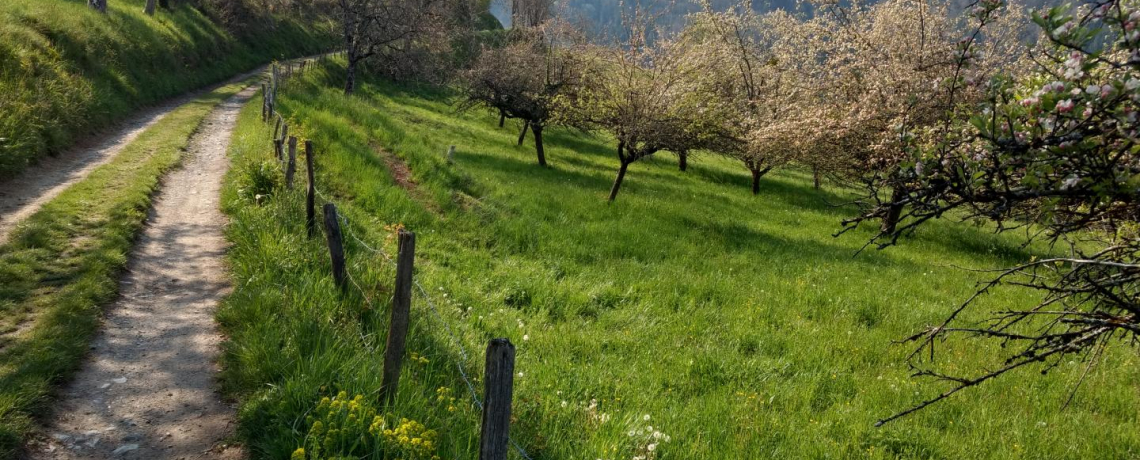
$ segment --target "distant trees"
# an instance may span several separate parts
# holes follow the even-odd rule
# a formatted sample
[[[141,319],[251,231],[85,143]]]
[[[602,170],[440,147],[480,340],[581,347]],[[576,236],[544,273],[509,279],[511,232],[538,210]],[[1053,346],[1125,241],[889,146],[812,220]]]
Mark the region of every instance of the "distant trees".
[[[723,99],[720,103],[733,112],[731,116],[725,117],[720,140],[709,145],[715,152],[742,162],[751,173],[753,194],[758,194],[760,179],[774,168],[797,158],[800,133],[799,113],[803,108],[802,99],[810,92],[803,73],[796,67],[813,58],[803,44],[793,38],[802,33],[800,21],[781,11],[758,16],[747,2],[724,12],[715,12],[707,1],[703,12],[692,14],[681,39],[691,60],[703,62],[702,67],[708,70],[702,78],[715,81],[713,95]]]
[[[573,98],[581,86],[583,65],[581,54],[572,44],[577,40],[574,33],[562,23],[547,22],[535,27],[511,29],[505,45],[494,47],[485,47],[470,68],[463,72],[462,82],[465,98],[464,108],[482,104],[499,112],[501,118],[517,118],[525,122],[519,137],[521,145],[528,127],[533,134],[538,162],[541,166],[546,166],[543,138],[544,129],[552,123],[573,124],[574,119],[558,116],[558,98]]]
[[[653,44],[649,42],[650,22],[636,15],[626,21],[630,28],[629,39],[618,48],[592,47],[587,55],[582,88],[573,99],[563,100],[570,105],[565,114],[583,124],[607,131],[617,140],[616,152],[620,165],[608,199],[615,200],[630,165],[663,150],[684,152],[716,145],[723,140],[725,120],[733,114],[723,97],[717,97],[716,80],[705,78],[709,69],[706,61],[693,59],[681,41],[660,36]]]
[[[511,16],[512,22],[511,27],[514,29],[523,29],[539,27],[548,21],[552,16],[553,5],[551,0],[511,0]]]
[[[919,131],[940,122],[942,116],[954,103],[945,96],[946,81],[959,78],[968,83],[956,87],[956,99],[980,98],[980,89],[997,69],[1017,70],[1011,64],[1019,54],[1023,16],[1016,8],[989,20],[1002,22],[994,30],[1003,30],[1000,35],[982,36],[952,12],[948,3],[925,0],[885,0],[874,5],[849,7],[836,4],[825,6],[816,20],[818,46],[825,57],[816,92],[825,96],[816,100],[818,104],[803,121],[814,125],[820,137],[816,143],[835,147],[831,152],[816,150],[816,154],[841,155],[819,164],[831,164],[840,177],[856,184],[885,192],[877,201],[893,201],[909,187],[910,179],[901,167],[905,159],[902,147]],[[882,230],[889,232],[896,225],[900,209],[888,206],[881,217]],[[972,64],[966,67],[957,65],[957,57],[965,52],[974,53]],[[968,41],[976,47],[968,52],[962,48]]]
[[[453,28],[461,25],[456,22],[457,12],[462,12],[462,0],[337,0],[347,59],[347,66],[344,90],[346,94],[352,94],[355,89],[358,67],[366,60],[371,60],[379,73],[396,78],[412,76],[426,78],[431,74],[432,59],[436,54],[450,51]]]

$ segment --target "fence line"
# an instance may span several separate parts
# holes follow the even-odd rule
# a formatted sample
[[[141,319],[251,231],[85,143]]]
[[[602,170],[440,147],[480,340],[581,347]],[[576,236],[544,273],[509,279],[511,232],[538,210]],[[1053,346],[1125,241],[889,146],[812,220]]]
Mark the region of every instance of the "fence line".
[[[417,277],[413,276],[413,284],[427,304],[437,321],[443,325],[452,343],[456,347],[460,354],[462,362],[469,362],[470,358],[466,348],[453,330],[449,322],[445,320],[430,296]],[[374,248],[358,237],[353,230],[347,215],[341,213],[340,215],[345,224],[343,228],[349,237],[369,251],[380,255],[390,265],[396,265],[390,256],[383,250]],[[484,410],[483,404],[473,383],[464,368],[461,362],[455,362],[456,367],[467,388],[471,399],[479,410]],[[508,437],[510,444],[524,459],[531,460],[528,454],[512,437]],[[318,190],[314,188],[318,196],[326,202],[334,202]],[[358,284],[354,280],[353,283],[367,301],[367,296]],[[352,279],[351,272],[349,272],[349,279]]]
[[[453,346],[458,350],[461,360],[453,362],[467,389],[471,400],[480,411],[486,410],[473,382],[465,369],[463,364],[470,361],[470,356],[466,348],[454,331],[451,325],[444,317],[418,278],[413,274],[411,278],[413,285],[427,304],[437,322],[442,324]],[[357,236],[346,212],[336,213],[344,225],[340,231],[346,234],[360,246],[372,253],[380,255],[385,262],[395,268],[398,264],[384,249],[378,249]],[[271,88],[272,94],[267,104],[263,120],[267,122],[274,115],[281,116],[275,112],[277,80],[281,76],[274,65],[272,80],[267,89]],[[362,296],[370,309],[375,310],[375,304],[346,266],[345,273],[351,284]],[[508,434],[507,440],[512,448],[524,459],[533,460],[526,451]],[[315,184],[310,185],[316,196],[326,203],[336,204],[336,202],[324,194]],[[370,353],[375,353],[376,349],[361,331],[361,340]],[[275,154],[281,151],[276,148],[282,140],[274,139]],[[307,149],[306,154],[311,156],[313,152]],[[300,70],[302,73],[306,66],[302,66]]]

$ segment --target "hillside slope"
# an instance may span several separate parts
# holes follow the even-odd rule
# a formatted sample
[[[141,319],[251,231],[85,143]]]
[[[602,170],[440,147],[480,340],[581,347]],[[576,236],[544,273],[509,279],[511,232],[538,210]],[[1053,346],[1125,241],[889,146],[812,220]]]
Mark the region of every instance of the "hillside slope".
[[[85,2],[60,0],[7,0],[0,5],[0,178],[11,177],[42,156],[57,152],[72,143],[76,138],[112,124],[137,108],[219,81],[273,59],[315,53],[333,46],[331,27],[328,21],[304,22],[286,17],[266,17],[266,22],[245,28],[236,36],[197,9],[183,5],[170,10],[160,9],[152,18],[142,13],[144,0],[112,0],[105,16],[86,7]]]
[[[1044,252],[1044,247],[1021,248],[1016,238],[944,219],[933,223],[895,249],[855,253],[871,234],[867,228],[834,238],[851,194],[835,187],[813,188],[809,173],[786,168],[764,178],[759,196],[749,194],[747,169],[737,163],[710,155],[692,157],[687,173],[678,171],[675,155],[660,153],[631,167],[621,198],[605,204],[618,164],[612,139],[553,128],[547,137],[549,168],[537,167],[531,142],[516,147],[518,124],[497,127],[498,115],[487,111],[456,112],[451,94],[362,78],[356,96],[345,98],[339,88],[343,64],[333,64],[293,83],[281,94],[280,106],[294,133],[315,146],[317,203],[333,202],[341,215],[350,285],[342,292],[333,283],[325,237],[306,237],[304,187],[285,189],[268,141],[274,127],[261,122],[255,105],[244,108],[231,151],[234,163],[222,204],[232,219],[229,233],[235,290],[217,314],[227,334],[225,385],[242,402],[238,431],[253,458],[432,458],[475,458],[479,443],[480,412],[471,395],[482,395],[483,353],[490,338],[507,337],[517,346],[511,436],[534,459],[971,458],[1136,458],[1140,444],[1135,428],[1140,359],[1125,349],[1105,353],[1067,409],[1061,409],[1085,367],[1063,362],[1046,375],[989,382],[898,423],[874,429],[874,421],[938,393],[943,385],[911,377],[904,358],[911,348],[891,343],[939,320],[973,292],[981,275],[962,268],[1002,267]],[[399,227],[416,232],[415,288],[406,360],[395,403],[383,405],[377,401],[395,272],[392,265]],[[965,340],[940,344],[939,363],[955,371],[1000,366],[997,344]],[[1036,301],[1022,289],[998,288],[982,299],[968,320]],[[431,443],[407,446],[392,431],[422,433]]]

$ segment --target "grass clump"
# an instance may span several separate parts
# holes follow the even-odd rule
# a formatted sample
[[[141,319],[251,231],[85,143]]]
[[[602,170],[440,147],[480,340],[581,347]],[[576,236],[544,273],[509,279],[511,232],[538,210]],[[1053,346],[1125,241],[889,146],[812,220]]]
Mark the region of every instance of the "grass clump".
[[[100,14],[78,1],[50,0],[6,0],[0,4],[0,108],[0,178],[12,176],[43,155],[58,152],[70,145],[76,137],[104,128],[138,108],[219,81],[274,59],[315,53],[333,46],[328,21],[305,22],[289,17],[274,18],[273,26],[250,27],[240,35],[232,34],[198,10],[182,2],[172,10],[160,9],[153,18],[142,13],[145,0],[110,1],[107,14]]]
[[[481,385],[482,351],[491,337],[508,337],[517,347],[513,436],[534,458],[583,459],[608,458],[1131,458],[1139,454],[1137,357],[1113,352],[1085,378],[1085,388],[1065,411],[1060,409],[1084,367],[1065,363],[1048,375],[995,381],[887,427],[873,428],[874,421],[943,389],[937,384],[911,379],[903,359],[909,350],[890,343],[938,320],[973,291],[980,275],[957,267],[997,268],[1032,257],[1039,248],[1022,249],[1015,239],[951,221],[934,222],[899,248],[853,255],[871,233],[831,236],[848,210],[831,205],[850,197],[840,189],[813,190],[809,173],[792,170],[771,174],[754,197],[744,167],[716,157],[696,157],[685,174],[665,155],[634,165],[620,201],[604,203],[617,163],[610,141],[567,131],[548,132],[550,169],[535,166],[530,148],[514,146],[515,129],[498,129],[495,113],[456,113],[446,92],[364,80],[356,97],[344,98],[335,79],[344,70],[333,65],[326,74],[316,69],[281,94],[280,109],[317,148],[318,188],[348,216],[349,233],[394,255],[394,230],[403,227],[417,232],[417,276],[430,298],[415,297],[408,351],[426,359],[406,364],[398,401],[384,408],[376,401],[393,273],[385,259],[349,236],[346,251],[355,286],[341,294],[333,285],[323,239],[306,239],[302,192],[281,191],[259,203],[238,192],[250,186],[234,172],[226,196],[236,289],[218,314],[230,338],[225,355],[225,383],[242,401],[241,434],[254,458],[282,458],[308,446],[312,422],[306,418],[334,390],[365,397],[386,421],[405,417],[439,433],[434,443],[441,458],[474,458],[480,421],[455,363]],[[254,109],[245,109],[232,153],[238,165],[270,157],[268,134]],[[999,364],[989,343],[947,343],[941,356],[951,369],[978,369]],[[1023,291],[1001,288],[984,298],[978,312],[1032,304]],[[385,154],[409,166],[412,183],[393,179]],[[394,446],[380,444],[361,456],[390,454]],[[449,145],[457,145],[454,166],[444,159]],[[441,387],[455,402],[436,399]]]
[[[113,299],[132,244],[144,222],[153,196],[164,173],[177,164],[195,128],[218,103],[233,95],[249,82],[223,86],[171,112],[143,133],[110,161],[45,205],[13,232],[8,242],[0,247],[0,356],[0,458],[13,458],[33,426],[33,416],[45,412],[52,387],[77,368],[99,323],[101,307]]]

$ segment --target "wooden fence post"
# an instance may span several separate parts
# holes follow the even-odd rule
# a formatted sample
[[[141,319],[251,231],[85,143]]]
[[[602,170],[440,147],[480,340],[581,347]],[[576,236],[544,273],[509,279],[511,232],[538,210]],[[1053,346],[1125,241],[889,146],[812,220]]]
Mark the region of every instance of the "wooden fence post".
[[[272,137],[274,140],[278,139],[278,136],[282,120],[280,117],[277,117],[275,123],[274,132]],[[269,114],[272,115],[272,113]]]
[[[403,358],[405,353],[405,344],[409,323],[413,278],[415,243],[415,233],[401,230],[398,235],[398,249],[395,287],[390,318],[390,322],[384,359],[383,376],[381,391],[381,398],[386,403],[392,402],[396,396]]]
[[[293,187],[293,181],[295,170],[295,163],[297,142],[297,138],[294,136],[290,136],[288,140],[288,160],[285,172],[286,187],[291,190]]]
[[[454,156],[456,148],[454,145],[451,145],[447,151],[446,160],[447,163],[450,164],[454,163]]]
[[[274,153],[277,160],[280,161],[283,156],[283,147],[282,140],[278,139],[273,139],[274,149]]]
[[[489,343],[486,353],[483,408],[480,447],[480,460],[506,460],[508,451],[509,431],[513,388],[515,348],[507,338],[495,338]]]
[[[314,152],[311,141],[306,140],[305,144],[306,164],[307,168],[308,186],[306,201],[306,221],[308,238],[313,238],[315,234],[315,211],[314,207],[315,199],[314,162],[313,156]]]
[[[267,112],[268,102],[268,95],[266,92],[267,85],[263,82],[261,86],[261,91],[263,96],[262,101],[261,113],[261,117],[263,122],[267,122],[268,118]]]
[[[346,289],[346,272],[341,230],[340,227],[336,207],[333,203],[326,203],[323,208],[324,214],[324,221],[326,230],[334,280],[337,286],[342,290]]]

